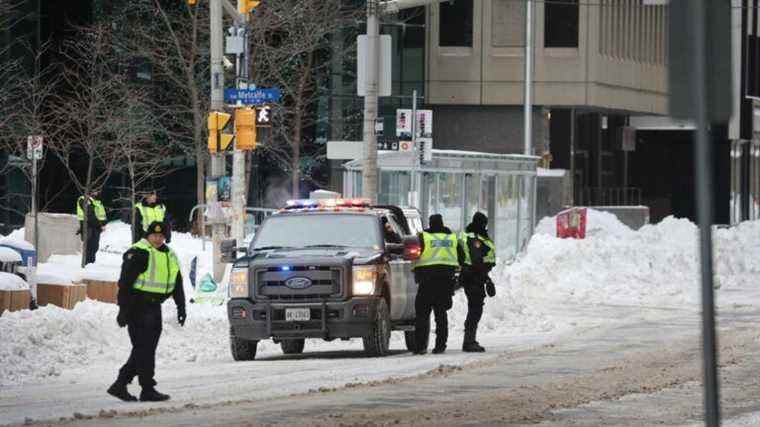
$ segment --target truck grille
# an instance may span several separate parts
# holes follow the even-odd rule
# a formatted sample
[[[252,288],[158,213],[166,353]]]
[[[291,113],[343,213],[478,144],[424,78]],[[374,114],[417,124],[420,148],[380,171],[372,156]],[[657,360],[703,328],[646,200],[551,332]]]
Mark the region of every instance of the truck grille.
[[[277,268],[264,268],[256,271],[256,282],[257,297],[280,301],[306,301],[340,296],[342,289],[342,269],[335,267],[313,266],[293,266],[287,272]],[[288,287],[289,279],[307,279],[311,282],[309,286],[299,288]]]

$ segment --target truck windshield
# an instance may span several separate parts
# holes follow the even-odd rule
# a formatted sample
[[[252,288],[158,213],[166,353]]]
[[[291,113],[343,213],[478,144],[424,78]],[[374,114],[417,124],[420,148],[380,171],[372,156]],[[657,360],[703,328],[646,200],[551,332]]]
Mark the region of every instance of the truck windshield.
[[[265,249],[318,247],[348,247],[379,248],[382,242],[379,231],[378,219],[374,216],[345,214],[329,215],[286,215],[270,217],[258,231],[253,243],[254,250]]]

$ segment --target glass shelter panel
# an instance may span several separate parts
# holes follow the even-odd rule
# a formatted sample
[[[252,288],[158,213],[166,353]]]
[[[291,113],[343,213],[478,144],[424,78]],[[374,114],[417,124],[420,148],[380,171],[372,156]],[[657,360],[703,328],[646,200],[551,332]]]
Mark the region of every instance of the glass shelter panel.
[[[439,208],[438,212],[443,216],[444,224],[453,231],[458,231],[463,228],[462,221],[462,216],[464,180],[464,174],[446,173],[441,173],[439,176]]]
[[[534,178],[529,176],[521,176],[519,203],[520,212],[519,213],[520,222],[519,227],[519,250],[523,250],[531,236],[532,232],[532,219],[531,204],[533,189]]]
[[[502,259],[510,259],[515,256],[517,247],[517,218],[518,212],[517,205],[516,177],[511,175],[499,175],[498,179],[496,199],[496,211],[494,225],[495,232],[494,237],[498,255]]]
[[[378,202],[381,204],[390,204],[404,206],[408,205],[408,196],[410,188],[410,176],[408,172],[394,171],[382,171],[380,175],[380,191],[378,195]]]
[[[474,213],[478,210],[480,191],[480,174],[465,174],[466,196],[466,208],[464,214],[464,223],[463,228],[470,222]]]

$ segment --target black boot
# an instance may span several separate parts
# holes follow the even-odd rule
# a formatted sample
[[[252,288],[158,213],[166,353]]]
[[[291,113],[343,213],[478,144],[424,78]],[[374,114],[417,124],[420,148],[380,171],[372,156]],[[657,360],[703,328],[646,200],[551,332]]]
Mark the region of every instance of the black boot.
[[[129,402],[133,402],[138,401],[136,397],[128,392],[127,386],[125,383],[121,383],[117,381],[108,388],[107,393],[123,401]]]
[[[462,350],[465,352],[485,352],[485,349],[481,346],[479,344],[476,340],[476,329],[466,329],[465,331]]]
[[[439,346],[437,345],[432,351],[433,354],[441,354],[445,352],[446,348],[446,346],[444,345]]]
[[[140,401],[146,402],[147,401],[153,402],[166,401],[170,399],[170,396],[159,392],[153,388],[143,388],[143,389],[140,395]]]

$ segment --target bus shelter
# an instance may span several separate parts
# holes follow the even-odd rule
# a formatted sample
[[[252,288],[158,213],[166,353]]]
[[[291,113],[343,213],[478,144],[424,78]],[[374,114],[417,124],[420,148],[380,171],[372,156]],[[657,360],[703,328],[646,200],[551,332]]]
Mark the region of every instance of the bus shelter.
[[[457,232],[464,229],[476,211],[480,211],[489,216],[489,232],[495,243],[500,258],[507,261],[523,250],[533,232],[536,219],[537,156],[509,155],[432,149],[432,159],[414,168],[410,153],[390,151],[378,152],[379,181],[378,203],[417,207],[421,212],[425,223],[430,215],[438,213],[443,216],[445,225]],[[360,197],[362,193],[362,159],[355,159],[344,164],[343,197]]]

